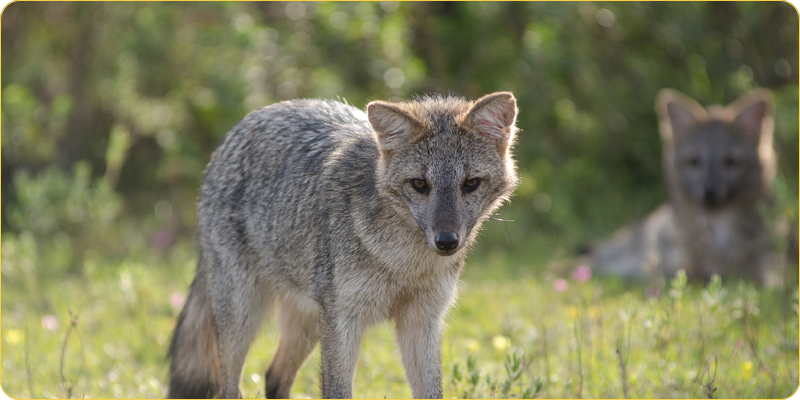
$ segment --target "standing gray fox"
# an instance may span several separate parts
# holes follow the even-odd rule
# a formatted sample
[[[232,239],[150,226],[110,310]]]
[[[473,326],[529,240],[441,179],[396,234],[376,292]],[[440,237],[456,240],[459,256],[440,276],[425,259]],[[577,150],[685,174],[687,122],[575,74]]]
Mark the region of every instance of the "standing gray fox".
[[[362,333],[368,325],[392,318],[404,367],[414,398],[442,398],[441,348],[442,319],[455,298],[457,281],[463,270],[467,251],[475,241],[481,223],[509,198],[518,182],[511,150],[515,139],[516,101],[510,92],[497,92],[472,102],[456,97],[424,97],[408,102],[370,102],[366,112],[335,101],[300,100],[278,103],[250,113],[230,131],[212,157],[201,188],[198,205],[199,262],[186,304],[178,319],[169,350],[170,364],[170,398],[241,398],[240,383],[245,356],[267,313],[276,304],[280,341],[265,378],[267,398],[288,398],[297,372],[317,343],[321,343],[322,397],[350,399]]]
[[[683,268],[689,277],[708,280],[713,274],[738,277],[762,283],[776,284],[775,257],[770,232],[758,209],[758,203],[768,199],[775,170],[775,156],[772,145],[773,125],[773,99],[769,90],[761,89],[744,95],[727,107],[713,106],[705,109],[688,97],[668,88],[659,93],[656,104],[663,144],[663,163],[671,200],[632,228],[618,233],[615,238],[594,253],[594,270],[601,273],[643,278],[657,274],[670,276]]]

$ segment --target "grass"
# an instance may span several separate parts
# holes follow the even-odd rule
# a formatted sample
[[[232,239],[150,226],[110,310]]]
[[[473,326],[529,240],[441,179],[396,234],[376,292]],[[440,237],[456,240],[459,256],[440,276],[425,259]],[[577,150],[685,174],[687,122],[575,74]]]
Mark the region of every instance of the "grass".
[[[593,277],[584,281],[545,274],[520,274],[492,281],[493,271],[527,268],[481,262],[469,264],[456,307],[449,314],[443,342],[443,374],[445,397],[634,398],[786,398],[798,388],[798,288],[762,289],[740,282],[714,281],[704,287],[677,279],[649,287]],[[113,261],[91,252],[79,272],[48,271],[23,237],[5,234],[3,238],[0,375],[3,391],[13,398],[157,398],[166,396],[168,367],[164,357],[181,301],[193,275],[196,253],[192,243],[178,242],[168,252],[137,251],[127,260]],[[364,336],[353,393],[356,398],[403,398],[409,396],[391,324],[386,323],[370,328]],[[273,324],[268,324],[249,353],[241,385],[246,398],[263,398],[263,375],[278,341]],[[319,348],[301,371],[291,393],[296,397],[319,397]]]

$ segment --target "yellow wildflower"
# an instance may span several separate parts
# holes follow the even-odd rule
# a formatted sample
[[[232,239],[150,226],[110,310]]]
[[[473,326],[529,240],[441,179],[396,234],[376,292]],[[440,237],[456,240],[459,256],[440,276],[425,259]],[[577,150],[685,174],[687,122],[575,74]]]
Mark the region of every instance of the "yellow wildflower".
[[[24,335],[23,331],[18,329],[8,329],[5,336],[6,340],[9,344],[14,345],[19,343],[23,341]]]
[[[751,378],[752,374],[752,370],[753,366],[752,362],[748,361],[747,361],[743,363],[742,367],[744,379],[747,380]]]
[[[577,307],[573,306],[570,306],[567,311],[568,311],[568,315],[572,318],[577,318],[580,314],[580,313]]]
[[[492,339],[492,344],[494,348],[498,351],[504,351],[510,347],[510,340],[509,338],[502,335],[495,335]]]
[[[477,352],[480,347],[480,345],[479,341],[471,338],[470,339],[466,339],[465,343],[465,347],[471,352],[473,353]]]

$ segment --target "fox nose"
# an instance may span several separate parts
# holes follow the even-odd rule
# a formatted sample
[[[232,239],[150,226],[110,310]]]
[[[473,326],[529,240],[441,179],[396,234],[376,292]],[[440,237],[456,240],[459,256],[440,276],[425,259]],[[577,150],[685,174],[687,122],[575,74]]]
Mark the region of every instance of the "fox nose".
[[[445,251],[449,251],[455,249],[458,245],[458,237],[456,233],[450,232],[443,232],[436,235],[435,241],[436,247],[440,250]]]
[[[708,205],[712,205],[716,203],[717,199],[716,192],[712,186],[705,186],[704,188],[703,199],[704,203]]]

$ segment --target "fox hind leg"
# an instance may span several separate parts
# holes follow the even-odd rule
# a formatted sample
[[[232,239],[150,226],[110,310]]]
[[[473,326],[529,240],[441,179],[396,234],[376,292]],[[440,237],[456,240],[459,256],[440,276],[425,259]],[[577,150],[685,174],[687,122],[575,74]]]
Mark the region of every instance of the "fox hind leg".
[[[245,358],[252,343],[273,300],[272,291],[261,282],[255,279],[248,279],[248,275],[243,273],[244,268],[234,270],[234,268],[220,268],[212,285],[212,306],[217,333],[220,365],[220,377],[219,398],[241,398],[240,384]]]
[[[290,395],[290,390],[298,372],[310,353],[314,350],[319,340],[319,313],[316,303],[309,301],[286,298],[282,298],[277,308],[278,316],[278,323],[280,335],[279,344],[270,366],[265,374],[265,391],[267,399],[288,399]]]

